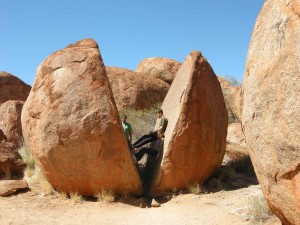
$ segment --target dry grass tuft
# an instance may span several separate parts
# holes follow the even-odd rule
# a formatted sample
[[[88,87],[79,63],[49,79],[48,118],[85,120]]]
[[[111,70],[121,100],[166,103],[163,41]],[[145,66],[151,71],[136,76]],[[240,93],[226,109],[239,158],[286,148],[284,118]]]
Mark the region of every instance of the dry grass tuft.
[[[31,169],[34,169],[35,167],[35,161],[28,147],[24,144],[18,149],[18,151],[21,156],[23,160],[23,161],[27,163],[27,167]]]
[[[105,202],[111,202],[115,201],[115,194],[110,190],[101,190],[103,191],[99,191],[98,194],[94,197],[96,197],[98,202],[104,201]]]
[[[203,187],[203,186],[196,182],[197,183],[188,184],[187,187],[188,191],[193,194],[198,195],[202,193],[205,193],[205,191]]]
[[[71,193],[69,194],[71,202],[74,204],[82,202],[82,200],[83,200],[81,195],[79,195],[76,191],[75,193]]]

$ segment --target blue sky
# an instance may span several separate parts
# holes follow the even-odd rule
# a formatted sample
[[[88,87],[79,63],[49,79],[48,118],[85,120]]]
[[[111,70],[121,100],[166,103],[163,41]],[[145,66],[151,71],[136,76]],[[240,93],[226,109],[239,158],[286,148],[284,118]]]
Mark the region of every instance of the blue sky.
[[[38,65],[50,54],[72,43],[85,38],[92,38],[97,41],[105,65],[122,67],[134,70],[141,60],[150,57],[164,57],[174,59],[182,62],[191,51],[198,50],[208,59],[216,74],[223,76],[227,75],[236,77],[240,83],[243,78],[245,61],[252,32],[257,16],[265,0],[156,0],[152,1],[136,0],[86,0],[82,1],[56,0],[47,1],[19,0],[0,0],[0,25],[1,29],[0,42],[0,70],[5,71],[17,76],[28,84],[32,85]]]

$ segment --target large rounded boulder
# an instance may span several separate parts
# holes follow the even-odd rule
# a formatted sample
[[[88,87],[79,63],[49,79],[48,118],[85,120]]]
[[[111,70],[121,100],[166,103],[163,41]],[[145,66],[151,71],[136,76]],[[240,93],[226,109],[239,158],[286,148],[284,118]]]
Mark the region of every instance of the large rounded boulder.
[[[25,140],[47,180],[59,191],[84,195],[94,195],[103,190],[109,190],[119,193],[127,193],[142,194],[142,185],[138,173],[128,148],[106,72],[97,43],[91,39],[84,39],[52,54],[44,60],[38,68],[33,87],[22,111],[22,127]]]
[[[4,71],[0,71],[0,105],[5,102],[9,100],[20,100],[25,101],[27,98],[32,87],[28,85],[21,80],[17,77],[11,74]]]
[[[116,67],[106,67],[107,74],[112,88],[112,90],[118,109],[131,108],[139,110],[146,109],[150,108],[160,103],[162,103],[169,89],[170,85],[159,79],[154,78],[146,76],[142,74],[138,74],[135,72],[128,69]]]
[[[299,55],[300,51],[300,2],[297,0],[267,0],[265,3],[257,19],[249,47],[243,83],[243,100],[242,123],[246,141],[254,167],[256,173],[264,195],[271,209],[281,220],[285,224],[299,224],[300,214],[300,110],[300,84],[299,80],[300,68],[300,59]]]
[[[195,182],[204,182],[221,164],[225,152],[227,128],[228,121],[226,108],[219,81],[210,65],[200,52],[194,51],[187,56],[187,57],[179,69],[167,95],[163,103],[162,108],[168,121],[162,152],[162,160],[156,171],[150,193],[155,196],[174,189],[181,189]]]
[[[171,59],[159,57],[153,57],[151,58],[147,58],[140,62],[136,69],[136,72],[143,74],[149,77],[160,79],[164,81],[169,84],[171,84],[174,79],[177,72],[181,64],[180,62]]]

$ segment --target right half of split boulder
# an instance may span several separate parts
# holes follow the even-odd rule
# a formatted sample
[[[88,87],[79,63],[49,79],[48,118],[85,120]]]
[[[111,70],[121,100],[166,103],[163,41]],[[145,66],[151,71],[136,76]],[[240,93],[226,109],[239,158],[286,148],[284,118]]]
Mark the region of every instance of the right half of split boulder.
[[[165,135],[162,160],[155,173],[150,190],[150,195],[157,196],[174,189],[180,189],[184,188],[188,185],[197,182],[203,182],[221,165],[225,149],[228,120],[226,107],[219,82],[213,70],[207,61],[200,52],[194,51],[187,56],[187,57],[178,71],[162,106],[164,113],[169,122]]]

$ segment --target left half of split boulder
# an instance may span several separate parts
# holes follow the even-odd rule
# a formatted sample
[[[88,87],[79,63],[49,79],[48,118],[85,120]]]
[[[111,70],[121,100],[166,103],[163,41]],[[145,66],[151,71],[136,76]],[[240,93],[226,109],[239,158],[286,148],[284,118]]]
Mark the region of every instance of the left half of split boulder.
[[[103,190],[110,190],[117,193],[127,193],[142,194],[142,185],[139,175],[129,151],[106,72],[97,43],[92,39],[84,39],[52,54],[44,60],[38,68],[33,87],[25,104],[22,113],[22,124],[24,139],[30,149],[47,180],[58,190],[69,193],[77,193],[83,195],[94,195]]]

